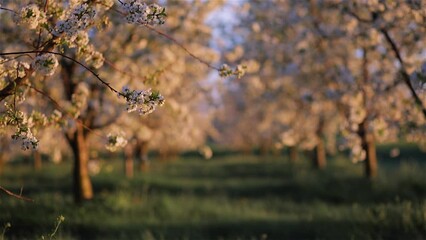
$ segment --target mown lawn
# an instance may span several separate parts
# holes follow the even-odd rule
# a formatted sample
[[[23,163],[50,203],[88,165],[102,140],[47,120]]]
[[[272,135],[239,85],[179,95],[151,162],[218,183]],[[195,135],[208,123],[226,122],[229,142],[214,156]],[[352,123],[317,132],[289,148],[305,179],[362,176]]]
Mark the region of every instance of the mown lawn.
[[[18,165],[9,165],[0,180],[1,185],[18,192],[23,185],[23,194],[34,199],[35,203],[24,202],[0,194],[0,235],[4,224],[10,222],[12,226],[6,232],[5,239],[40,239],[42,235],[47,237],[52,232],[56,218],[62,214],[66,220],[60,227],[56,239],[426,239],[426,154],[411,146],[406,146],[396,160],[388,156],[389,147],[381,147],[380,176],[373,182],[363,179],[362,164],[353,164],[342,156],[331,158],[326,171],[313,170],[308,160],[302,158],[298,163],[292,164],[283,156],[265,156],[223,155],[209,160],[190,156],[166,163],[154,161],[149,173],[139,173],[129,181],[122,175],[120,159],[104,161],[101,173],[93,177],[96,199],[77,207],[72,203],[70,169],[70,162],[59,165],[45,165],[42,172],[34,172],[30,166]]]

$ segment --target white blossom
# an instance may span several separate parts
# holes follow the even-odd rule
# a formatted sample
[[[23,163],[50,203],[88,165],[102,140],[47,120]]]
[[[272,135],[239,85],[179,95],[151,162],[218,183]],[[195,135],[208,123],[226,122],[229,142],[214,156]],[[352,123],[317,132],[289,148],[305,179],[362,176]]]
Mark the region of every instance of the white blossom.
[[[65,20],[61,20],[57,22],[53,33],[58,36],[64,34],[72,41],[77,37],[78,31],[86,29],[89,26],[96,14],[96,11],[86,3],[74,7],[68,16]]]
[[[32,132],[28,129],[26,132],[22,131],[23,132],[18,132],[13,135],[12,134],[12,139],[21,143],[21,149],[23,150],[27,150],[31,149],[35,150],[39,147],[38,146],[39,141],[33,136]]]
[[[352,162],[356,163],[357,162],[364,161],[366,158],[366,154],[365,150],[363,150],[361,145],[359,144],[355,144],[351,149],[350,155],[352,160]]]
[[[74,118],[77,118],[87,105],[88,98],[90,93],[89,88],[87,84],[83,82],[82,82],[78,84],[76,89],[72,96],[71,102],[72,104],[71,114],[72,114]]]
[[[123,3],[123,7],[126,13],[126,20],[130,23],[134,24],[136,23],[146,25],[159,25],[164,24],[166,15],[164,8],[156,4],[151,4],[149,5],[139,0],[131,0]]]
[[[5,65],[8,71],[7,72],[9,76],[22,78],[23,77],[26,75],[26,69],[27,71],[30,67],[30,65],[28,63],[20,61],[14,60],[8,61],[8,64]]]
[[[155,91],[151,91],[151,89],[145,90],[130,90],[127,86],[123,86],[121,96],[125,97],[127,104],[126,110],[129,112],[138,111],[140,115],[146,115],[151,113],[155,110],[157,106],[160,106],[164,104],[164,98],[159,92]]]
[[[16,126],[15,133],[11,136],[14,141],[21,143],[21,148],[24,150],[33,149],[37,149],[39,141],[34,137],[31,131],[31,127],[35,124],[34,118],[30,120],[24,112],[15,109],[13,105],[6,102],[4,105],[6,109],[5,115],[3,117],[3,121],[0,125],[8,126]]]
[[[122,148],[123,147],[127,144],[127,140],[125,139],[123,131],[115,134],[112,133],[109,133],[107,136],[108,141],[106,145],[106,149],[112,152],[116,151],[118,148]]]
[[[32,67],[38,72],[43,75],[48,76],[49,76],[53,75],[58,65],[58,61],[54,54],[48,53],[37,56],[32,63]]]
[[[230,68],[227,64],[223,64],[219,69],[219,75],[222,77],[228,77],[233,75],[237,77],[239,79],[245,75],[247,67],[242,65],[238,65],[234,70]]]
[[[85,31],[79,31],[76,35],[74,42],[77,46],[84,46],[89,44],[89,36],[87,32]]]
[[[104,60],[103,54],[97,51],[93,51],[86,59],[86,62],[91,65],[95,68],[98,69],[103,66],[104,62],[105,58]]]
[[[22,8],[19,13],[19,23],[29,28],[30,29],[34,29],[38,27],[39,25],[45,21],[44,13],[40,11],[40,10],[37,5],[33,4],[31,4],[27,6]]]

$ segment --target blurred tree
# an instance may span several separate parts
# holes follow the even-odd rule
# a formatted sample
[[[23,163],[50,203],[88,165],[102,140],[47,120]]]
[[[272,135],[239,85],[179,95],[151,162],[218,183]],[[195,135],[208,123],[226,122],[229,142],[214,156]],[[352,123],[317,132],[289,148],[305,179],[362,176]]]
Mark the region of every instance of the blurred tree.
[[[262,144],[271,144],[275,142],[277,147],[288,146],[314,150],[314,165],[321,168],[325,165],[326,148],[334,152],[337,137],[341,149],[349,146],[354,162],[365,160],[366,176],[373,177],[377,174],[376,141],[396,141],[400,135],[424,142],[425,110],[425,95],[422,71],[416,71],[424,60],[424,7],[422,2],[404,1],[327,1],[307,0],[303,1],[249,1],[238,11],[241,21],[234,31],[240,36],[233,46],[235,51],[227,56],[227,60],[246,61],[249,75],[240,82],[226,82],[228,90],[224,98],[223,128],[236,129],[241,133],[230,132],[224,135],[224,140],[236,146],[246,145],[250,148]],[[233,114],[239,116],[238,120],[234,120]]]

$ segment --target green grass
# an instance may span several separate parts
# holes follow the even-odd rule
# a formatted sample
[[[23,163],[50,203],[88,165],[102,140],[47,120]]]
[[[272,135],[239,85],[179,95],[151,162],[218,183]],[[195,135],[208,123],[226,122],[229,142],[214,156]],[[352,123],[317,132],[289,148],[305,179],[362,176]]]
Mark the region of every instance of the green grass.
[[[0,177],[0,184],[18,192],[23,185],[23,194],[34,199],[35,203],[24,202],[0,194],[0,228],[9,221],[12,226],[5,234],[6,239],[34,239],[49,235],[53,231],[56,218],[62,214],[65,218],[56,237],[60,239],[426,239],[426,173],[425,154],[410,148],[401,151],[401,156],[396,160],[389,160],[385,152],[391,147],[385,147],[379,154],[383,160],[380,164],[380,175],[373,183],[363,178],[363,166],[351,164],[349,160],[339,156],[332,158],[325,171],[314,171],[307,160],[302,159],[296,164],[291,164],[284,156],[259,156],[225,155],[206,161],[190,155],[170,163],[153,162],[151,173],[139,174],[129,181],[123,175],[119,160],[105,162],[101,174],[92,177],[96,196],[94,200],[79,206],[73,205],[71,193],[70,162],[58,166],[45,165],[42,172],[34,172],[31,167],[19,164],[8,166],[4,175]]]

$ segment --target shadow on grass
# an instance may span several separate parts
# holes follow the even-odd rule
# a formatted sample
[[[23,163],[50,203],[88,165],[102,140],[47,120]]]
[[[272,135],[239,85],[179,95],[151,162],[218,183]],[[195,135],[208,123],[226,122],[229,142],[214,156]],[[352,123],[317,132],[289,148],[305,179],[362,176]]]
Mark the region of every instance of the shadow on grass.
[[[376,224],[369,222],[363,222],[347,220],[341,220],[314,219],[310,220],[295,220],[291,221],[287,220],[254,220],[244,221],[191,223],[167,224],[137,224],[131,223],[127,224],[101,225],[98,222],[92,225],[82,224],[64,224],[60,232],[57,236],[59,239],[72,236],[73,239],[206,239],[266,239],[355,239],[423,239],[422,226],[412,226],[418,230],[402,228],[397,222],[384,225]],[[17,239],[33,236],[41,235],[40,231],[43,227],[35,222],[21,221],[23,222],[16,221],[5,237],[12,236]],[[25,229],[25,233],[14,230],[16,229]],[[45,236],[50,232],[45,228]]]
[[[185,194],[203,197],[218,195],[238,199],[259,199],[270,197],[301,202],[323,201],[335,204],[368,203],[375,203],[395,201],[396,199],[405,200],[413,200],[426,199],[426,167],[415,164],[400,168],[406,173],[386,171],[375,181],[370,181],[362,177],[361,171],[362,165],[354,166],[334,159],[326,171],[313,171],[306,161],[295,164],[291,164],[285,161],[264,161],[257,159],[251,160],[227,161],[211,161],[205,162],[198,160],[177,162],[169,164],[163,169],[128,180],[116,173],[112,174],[102,174],[93,178],[93,186],[96,195],[106,192],[111,193],[122,190],[143,194],[172,195],[180,195]],[[72,181],[69,174],[57,175],[45,175],[38,173],[31,177],[32,179],[24,184],[25,195],[47,194],[51,193],[70,194]],[[17,176],[11,175],[3,178],[10,183],[10,190],[20,192],[20,185]],[[397,178],[393,176],[399,174]]]
[[[136,179],[131,182],[132,188],[137,189],[142,185],[149,188],[149,194],[169,194],[173,195],[190,194],[205,197],[217,194],[233,198],[261,199],[267,197],[272,197],[301,202],[323,201],[335,204],[360,203],[383,203],[397,200],[410,200],[417,201],[426,198],[426,165],[414,163],[401,164],[399,168],[386,168],[386,163],[382,163],[383,169],[379,177],[372,181],[365,178],[362,174],[362,164],[354,165],[344,159],[338,158],[330,160],[330,166],[324,171],[314,171],[305,159],[295,165],[283,160],[265,161],[259,160],[217,163],[213,162],[193,162],[173,164],[163,171],[163,176],[167,179],[161,178],[151,177]]]

